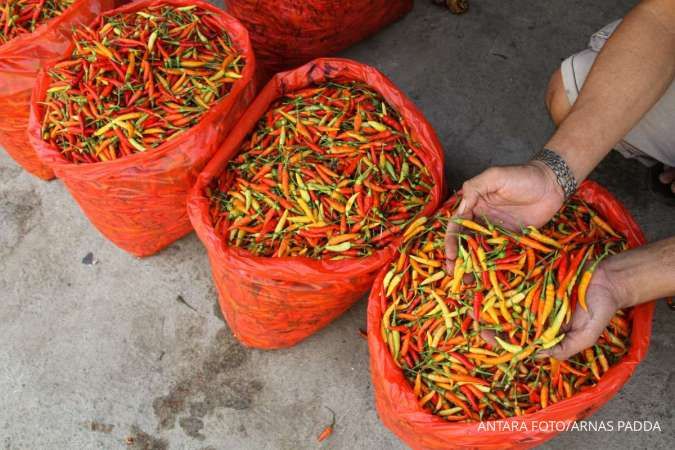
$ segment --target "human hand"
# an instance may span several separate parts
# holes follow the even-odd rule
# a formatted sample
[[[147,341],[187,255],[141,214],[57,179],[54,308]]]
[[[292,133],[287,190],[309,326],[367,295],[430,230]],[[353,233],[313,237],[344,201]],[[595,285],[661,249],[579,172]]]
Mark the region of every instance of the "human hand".
[[[548,350],[543,350],[540,354],[554,357],[559,360],[564,360],[588,348],[593,346],[616,312],[621,308],[627,306],[624,297],[618,284],[610,280],[610,273],[604,265],[606,261],[599,264],[594,272],[586,294],[588,310],[585,310],[578,305],[572,315],[571,322],[561,330],[566,334],[560,344]]]
[[[564,193],[552,170],[542,163],[535,161],[522,165],[492,167],[464,183],[461,191],[462,199],[454,216],[468,219],[483,217],[516,231],[519,227],[532,225],[539,228],[554,216],[564,202]],[[460,227],[451,220],[446,230],[445,243],[448,269],[452,271],[457,254],[457,237]]]

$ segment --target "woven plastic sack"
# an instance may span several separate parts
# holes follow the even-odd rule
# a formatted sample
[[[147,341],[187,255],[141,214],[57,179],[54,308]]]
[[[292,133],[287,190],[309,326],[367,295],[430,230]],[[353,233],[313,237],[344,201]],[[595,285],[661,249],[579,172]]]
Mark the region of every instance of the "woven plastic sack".
[[[249,31],[256,55],[262,67],[273,73],[298,66],[315,58],[327,56],[336,53],[362,40],[392,22],[404,16],[412,8],[413,0],[224,0],[225,5],[230,13],[241,21]]]
[[[481,427],[480,422],[468,423],[452,423],[432,414],[419,406],[412,388],[400,369],[395,363],[381,337],[380,329],[382,316],[383,282],[386,270],[382,270],[375,281],[376,288],[371,291],[368,307],[368,341],[370,353],[370,364],[377,411],[383,423],[409,446],[415,449],[435,449],[462,448],[486,449],[529,448],[539,445],[559,434],[554,425],[544,423],[550,421],[569,423],[586,418],[595,412],[614,396],[628,380],[637,366],[647,354],[650,340],[654,302],[643,304],[632,309],[629,316],[632,320],[631,342],[629,351],[620,362],[609,369],[596,385],[535,413],[505,420],[503,426]],[[586,202],[616,230],[625,236],[631,248],[645,243],[644,235],[628,211],[610,193],[597,183],[585,181],[578,191],[580,198]]]
[[[246,62],[241,79],[236,82],[227,96],[214,105],[202,117],[200,122],[179,136],[147,152],[137,153],[112,161],[83,164],[74,164],[63,157],[59,150],[49,145],[40,138],[40,124],[43,113],[40,103],[45,97],[49,79],[44,71],[39,76],[33,94],[29,133],[39,156],[62,180],[85,214],[100,232],[119,247],[137,256],[147,256],[157,252],[192,230],[186,209],[187,196],[198,175],[255,96],[255,88],[252,79],[255,69],[255,59],[246,30],[238,21],[221,10],[201,0],[140,0],[108,12],[104,15],[137,11],[155,5],[196,6],[216,13],[239,51],[243,54]]]
[[[396,242],[366,257],[335,261],[298,257],[273,258],[254,256],[244,249],[230,246],[215,233],[209,215],[209,200],[203,191],[215,177],[222,173],[228,162],[237,152],[241,144],[275,100],[284,94],[314,84],[332,80],[365,82],[382,96],[403,118],[409,126],[413,138],[421,145],[418,154],[429,170],[435,183],[430,202],[420,214],[429,215],[439,206],[444,190],[443,166],[444,158],[442,148],[431,126],[413,104],[383,75],[369,66],[343,59],[318,59],[295,70],[278,74],[269,82],[247,111],[214,158],[200,175],[191,194],[188,205],[190,218],[198,235],[207,249],[222,311],[234,335],[245,345],[258,348],[269,349],[292,346],[324,327],[343,313],[369,290],[378,271],[393,258]]]
[[[21,35],[0,46],[0,144],[14,160],[26,170],[36,176],[46,180],[54,178],[54,172],[40,161],[29,141],[27,132],[31,93],[39,70],[49,60],[64,56],[71,44],[70,38],[72,26],[81,23],[88,23],[99,14],[113,6],[113,0],[76,0],[71,7],[58,16],[46,22],[31,33]]]

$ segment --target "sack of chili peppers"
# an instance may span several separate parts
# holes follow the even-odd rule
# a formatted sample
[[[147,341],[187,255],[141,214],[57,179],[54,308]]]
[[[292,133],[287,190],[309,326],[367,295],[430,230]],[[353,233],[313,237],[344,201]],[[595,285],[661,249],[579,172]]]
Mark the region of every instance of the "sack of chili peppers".
[[[343,59],[318,59],[297,69],[276,75],[266,86],[196,182],[188,203],[190,218],[209,255],[221,309],[234,334],[244,345],[268,349],[292,346],[337,318],[369,290],[377,271],[391,259],[402,228],[418,218],[432,213],[440,204],[444,187],[442,149],[432,128],[415,106],[383,75],[369,66]]]
[[[386,426],[414,449],[443,449],[449,446],[479,448],[529,448],[545,442],[573,422],[591,415],[619,391],[648,352],[654,303],[617,312],[594,346],[564,361],[536,354],[541,350],[553,347],[565,337],[565,326],[578,308],[586,308],[586,290],[598,261],[609,255],[644,243],[643,233],[625,208],[609,192],[594,182],[584,182],[577,193],[548,224],[540,229],[529,227],[519,234],[491,224],[450,218],[459,198],[453,197],[423,226],[406,230],[397,258],[379,273],[368,304],[368,337],[372,379],[378,413]],[[450,219],[465,227],[457,236],[459,252],[452,275],[445,273],[444,233]]]
[[[289,0],[223,0],[228,12],[239,19],[249,31],[259,64],[272,73],[301,65],[315,58],[327,56],[338,52],[368,37],[387,25],[401,18],[411,10],[413,4],[412,0],[307,0],[303,1]]]
[[[140,0],[101,15],[88,27],[79,27],[73,32],[77,43],[68,52],[69,57],[51,64],[39,76],[33,93],[29,132],[38,155],[61,179],[87,216],[99,231],[119,247],[137,256],[151,255],[192,230],[186,210],[187,195],[196,178],[255,95],[253,80],[255,61],[246,30],[238,21],[214,6],[198,0]]]
[[[0,19],[0,144],[14,160],[26,170],[39,178],[47,180],[54,178],[53,172],[40,161],[28,139],[27,132],[31,93],[39,70],[48,60],[64,56],[70,45],[71,28],[77,24],[88,23],[103,11],[112,7],[113,0],[8,0],[3,3]]]

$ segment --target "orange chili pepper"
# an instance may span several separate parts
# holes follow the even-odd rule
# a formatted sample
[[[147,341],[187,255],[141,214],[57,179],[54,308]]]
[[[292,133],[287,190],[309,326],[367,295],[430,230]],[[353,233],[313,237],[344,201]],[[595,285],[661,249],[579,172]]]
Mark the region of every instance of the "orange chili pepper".
[[[332,435],[335,425],[335,415],[334,411],[329,408],[326,408],[331,412],[332,416],[331,424],[323,429],[323,430],[319,435],[317,438],[318,443],[323,441]]]

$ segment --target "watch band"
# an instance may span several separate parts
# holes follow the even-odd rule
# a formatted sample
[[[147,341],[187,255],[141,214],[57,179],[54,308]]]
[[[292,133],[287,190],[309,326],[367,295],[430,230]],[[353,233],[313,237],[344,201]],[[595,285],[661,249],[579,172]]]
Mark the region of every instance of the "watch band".
[[[547,148],[543,148],[533,156],[532,161],[540,161],[552,170],[556,176],[557,181],[562,188],[566,199],[572,196],[576,191],[578,186],[575,178],[570,168],[564,159],[557,153]]]

